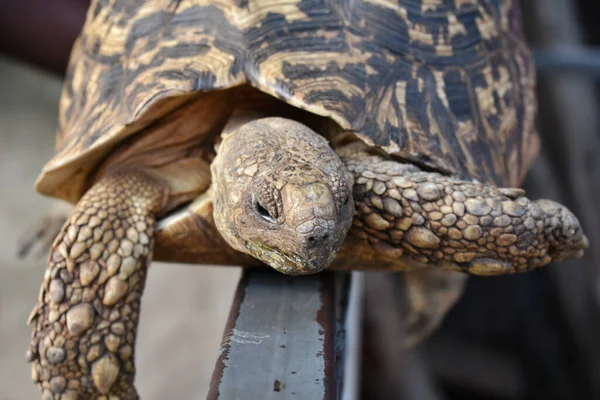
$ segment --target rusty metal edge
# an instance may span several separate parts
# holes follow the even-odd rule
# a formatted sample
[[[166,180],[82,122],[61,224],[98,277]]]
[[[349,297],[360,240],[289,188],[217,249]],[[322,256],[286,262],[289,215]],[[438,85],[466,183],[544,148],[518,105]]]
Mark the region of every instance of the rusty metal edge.
[[[209,389],[207,400],[217,400],[219,397],[219,385],[222,379],[224,373],[225,365],[224,361],[228,359],[230,348],[230,336],[227,334],[233,330],[240,313],[240,308],[246,294],[246,285],[250,278],[250,272],[248,269],[244,268],[236,289],[229,315],[224,328],[222,342],[219,351],[214,370],[210,380]]]
[[[320,275],[321,287],[319,288],[321,300],[321,307],[317,314],[316,320],[321,326],[323,330],[324,342],[324,347],[325,380],[324,385],[325,391],[324,400],[337,400],[337,389],[336,380],[337,370],[336,366],[337,362],[336,357],[337,353],[336,348],[337,325],[336,306],[335,302],[336,298],[336,285],[334,273],[327,272]]]
[[[362,329],[363,323],[364,299],[364,272],[355,271],[349,274],[350,281],[345,294],[347,301],[346,309],[342,310],[345,317],[343,320],[343,327],[345,336],[343,347],[342,365],[337,368],[342,371],[338,384],[341,389],[337,397],[342,400],[356,400],[360,398],[361,380],[362,341],[363,335]]]
[[[336,400],[338,396],[338,369],[336,359],[338,355],[336,344],[339,331],[339,321],[337,310],[340,309],[341,303],[336,293],[340,295],[338,288],[342,287],[346,273],[325,272],[318,275],[319,284],[318,289],[321,304],[314,321],[320,326],[319,335],[324,340],[322,349],[324,366],[323,375],[323,398],[329,400]],[[224,331],[222,341],[211,380],[207,399],[212,400],[219,399],[220,389],[227,366],[225,361],[229,360],[231,345],[232,333],[240,316],[241,309],[246,299],[247,289],[253,275],[265,272],[258,269],[250,268],[244,270],[236,291]],[[297,278],[281,275],[282,285]],[[344,300],[347,294],[347,290],[342,289]]]

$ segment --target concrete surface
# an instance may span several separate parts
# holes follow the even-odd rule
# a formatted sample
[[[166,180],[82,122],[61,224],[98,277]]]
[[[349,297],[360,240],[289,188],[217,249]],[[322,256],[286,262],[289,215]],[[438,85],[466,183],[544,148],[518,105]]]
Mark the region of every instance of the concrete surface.
[[[24,357],[31,331],[25,322],[35,303],[45,268],[45,258],[18,260],[15,252],[18,236],[48,209],[53,202],[34,192],[33,184],[41,168],[53,153],[58,101],[61,88],[61,80],[5,58],[0,57],[0,393],[0,400],[26,400],[40,398],[37,389],[30,380],[30,368]],[[136,357],[137,369],[136,385],[142,399],[201,399],[205,397],[231,300],[239,277],[239,268],[211,268],[172,264],[154,263],[150,270],[143,302]]]

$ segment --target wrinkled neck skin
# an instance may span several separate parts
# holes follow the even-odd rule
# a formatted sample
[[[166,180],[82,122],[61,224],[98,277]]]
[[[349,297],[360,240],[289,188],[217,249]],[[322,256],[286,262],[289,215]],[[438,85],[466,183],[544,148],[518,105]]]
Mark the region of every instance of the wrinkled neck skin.
[[[289,119],[277,117],[264,118],[246,113],[234,116],[222,135],[222,140],[211,168],[213,187],[215,224],[226,241],[234,248],[252,256],[285,274],[298,275],[315,273],[323,270],[332,262],[341,246],[352,223],[354,208],[352,196],[352,178],[337,155],[324,138],[304,125]]]

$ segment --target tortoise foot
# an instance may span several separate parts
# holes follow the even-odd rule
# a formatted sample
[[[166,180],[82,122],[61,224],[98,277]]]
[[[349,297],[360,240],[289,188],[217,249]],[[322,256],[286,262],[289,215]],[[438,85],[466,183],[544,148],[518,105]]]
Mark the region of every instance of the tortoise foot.
[[[549,247],[548,253],[553,261],[559,261],[571,259],[583,258],[584,252],[589,246],[589,241],[584,233],[579,221],[571,211],[564,206],[551,200],[542,199],[533,202],[535,207],[539,208],[543,214],[544,237]]]

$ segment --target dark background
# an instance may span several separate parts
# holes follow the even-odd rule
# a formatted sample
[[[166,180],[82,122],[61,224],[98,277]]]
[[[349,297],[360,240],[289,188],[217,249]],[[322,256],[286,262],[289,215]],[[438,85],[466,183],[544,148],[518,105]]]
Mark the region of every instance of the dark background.
[[[564,203],[579,217],[590,240],[590,247],[583,259],[554,265],[525,274],[491,278],[470,277],[464,296],[450,312],[439,330],[409,355],[399,352],[384,352],[393,338],[386,343],[377,334],[386,321],[367,319],[368,346],[365,351],[370,366],[364,369],[363,392],[365,399],[380,399],[451,400],[600,399],[600,219],[598,203],[600,192],[600,125],[599,121],[600,67],[600,1],[525,0],[521,2],[527,38],[537,57],[539,115],[537,120],[542,140],[542,151],[524,184],[530,198],[547,197]],[[407,377],[402,381],[386,371],[404,368]]]

